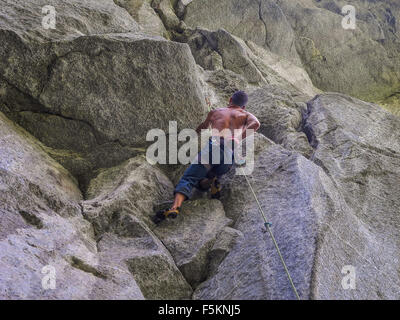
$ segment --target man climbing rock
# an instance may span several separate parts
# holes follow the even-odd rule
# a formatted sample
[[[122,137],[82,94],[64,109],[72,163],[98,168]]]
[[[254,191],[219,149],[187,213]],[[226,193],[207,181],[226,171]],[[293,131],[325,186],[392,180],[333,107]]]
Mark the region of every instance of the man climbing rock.
[[[253,132],[259,129],[260,124],[257,118],[249,112],[245,111],[245,107],[248,101],[248,97],[246,93],[242,91],[237,91],[230,99],[228,107],[217,109],[210,111],[206,119],[196,130],[198,134],[203,130],[212,128],[212,136],[209,140],[208,145],[203,149],[185,172],[183,176],[177,185],[174,192],[175,196],[173,204],[170,209],[157,212],[153,220],[157,224],[168,218],[176,218],[180,212],[181,204],[190,198],[193,188],[197,188],[202,191],[207,191],[211,189],[211,198],[220,198],[221,185],[218,180],[221,176],[229,172],[233,165],[234,159],[234,148],[245,138],[248,131]]]

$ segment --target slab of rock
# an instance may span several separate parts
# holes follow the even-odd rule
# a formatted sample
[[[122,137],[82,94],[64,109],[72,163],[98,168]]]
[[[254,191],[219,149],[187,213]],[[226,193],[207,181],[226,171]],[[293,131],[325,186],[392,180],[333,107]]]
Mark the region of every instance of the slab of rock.
[[[272,140],[276,143],[280,144],[289,150],[295,150],[307,157],[309,157],[313,151],[308,141],[306,134],[301,131],[303,114],[306,104],[296,101],[294,96],[286,90],[277,86],[268,85],[253,91],[249,96],[249,101],[247,110],[255,115],[259,120],[261,124],[260,132]]]
[[[239,39],[236,38],[226,31],[222,29],[215,31],[210,31],[202,29],[197,29],[189,36],[188,43],[190,46],[197,63],[207,69],[212,68],[207,61],[209,56],[213,51],[221,57],[223,66],[225,68],[243,76],[248,82],[255,84],[259,84],[266,81],[265,80],[260,72],[248,56],[246,51],[248,50],[245,44],[241,44]]]
[[[151,5],[154,9],[159,15],[163,23],[167,30],[176,30],[178,29],[180,24],[180,20],[177,16],[175,12],[173,6],[173,2],[176,0],[153,0]]]
[[[308,100],[321,92],[313,84],[309,76],[302,66],[299,66],[287,59],[283,58],[267,49],[259,46],[249,40],[244,42],[250,51],[249,56],[253,62],[267,80],[270,85],[275,85],[280,86],[289,91],[294,95],[297,95],[296,100]]]
[[[70,173],[45,153],[44,146],[28,133],[20,127],[15,125],[0,112],[0,169],[10,174],[26,179],[39,186],[49,194],[51,194],[56,198],[63,199],[65,203],[82,200],[82,196],[75,179],[70,174]],[[29,170],[26,169],[29,165]]]
[[[192,28],[199,27],[214,30],[222,28],[246,41],[250,41],[261,47],[265,48],[305,69],[316,87],[325,91],[339,91],[369,101],[381,101],[386,104],[395,103],[390,98],[399,91],[400,56],[399,29],[396,24],[400,16],[400,6],[398,1],[351,1],[356,10],[356,30],[343,29],[342,22],[344,15],[341,8],[350,4],[344,0],[337,1],[329,0],[316,1],[292,0],[261,0],[257,1],[227,0],[220,1],[206,0],[194,0],[187,6],[184,21]]]
[[[180,128],[194,128],[207,111],[195,62],[187,45],[168,41],[162,38],[137,33],[136,23],[126,11],[112,2],[103,0],[97,5],[96,1],[68,6],[71,16],[85,16],[87,28],[91,31],[84,35],[69,34],[71,25],[60,17],[57,26],[59,32],[64,31],[65,37],[60,41],[61,35],[39,28],[33,28],[36,16],[29,16],[26,23],[16,25],[8,20],[3,20],[0,26],[0,38],[3,44],[0,50],[0,110],[30,132],[51,149],[49,153],[68,169],[82,184],[87,184],[94,169],[105,167],[112,167],[143,152],[143,147],[147,145],[146,134],[150,129],[158,128],[168,132],[169,121],[177,121]],[[111,28],[114,15],[119,12],[132,24],[132,28],[126,28],[121,22],[119,30]],[[3,14],[11,17],[17,14],[18,6],[7,1],[7,6],[0,9]],[[39,22],[42,1],[36,0],[26,6],[27,14],[37,9]],[[93,15],[84,15],[88,9],[84,6],[94,6]],[[96,20],[96,10],[103,11],[104,19]],[[110,27],[106,28],[108,19]]]
[[[323,168],[336,184],[348,204],[352,209],[359,225],[363,228],[361,235],[365,238],[362,243],[348,241],[359,253],[360,264],[358,273],[360,278],[357,283],[358,297],[379,298],[398,298],[399,286],[398,274],[396,265],[400,259],[398,246],[400,219],[399,215],[400,205],[400,188],[398,182],[400,178],[400,122],[399,118],[383,110],[378,106],[339,94],[328,93],[317,97],[308,104],[308,113],[305,128],[315,149],[315,153],[311,159]],[[342,222],[333,229],[343,238],[341,230],[355,228],[351,225]],[[320,294],[327,296],[332,293],[325,287],[320,289]],[[359,237],[358,231],[353,231]],[[357,296],[355,292],[351,296]],[[364,284],[359,283],[364,280]]]
[[[151,219],[154,214],[154,206],[171,200],[173,196],[173,186],[171,182],[160,169],[149,164],[144,156],[139,156],[125,162],[118,166],[113,168],[100,170],[96,178],[91,181],[86,196],[87,200],[82,203],[84,213],[87,219],[92,222],[96,232],[100,234],[107,229],[112,218],[114,212],[125,209],[133,213],[141,220],[147,224],[150,228],[155,228]]]
[[[225,216],[224,208],[219,200],[201,199],[199,200],[189,201],[184,204],[180,216],[175,220],[169,220],[162,223],[154,231],[158,238],[162,241],[173,257],[178,267],[187,280],[194,288],[208,277],[209,254],[218,236],[223,229],[232,222],[232,221]]]
[[[155,206],[171,200],[173,195],[173,185],[161,170],[148,164],[145,157],[140,156],[129,160],[117,167],[101,170],[96,178],[91,181],[87,194],[87,200],[82,202],[83,214],[91,222],[94,227],[99,250],[102,260],[116,263],[122,266],[127,266],[138,284],[146,299],[189,299],[192,293],[192,289],[179,270],[168,249],[150,230],[156,228],[152,220]]]
[[[301,156],[273,144],[257,150],[256,167],[249,179],[268,218],[272,223],[272,228],[301,299],[398,299],[400,284],[398,272],[399,250],[399,190],[395,181],[399,181],[399,119],[376,106],[338,94],[324,94],[309,103],[305,129],[315,149],[312,159],[315,164]],[[218,267],[215,275],[199,286],[194,293],[195,299],[295,299],[294,295],[269,235],[265,230],[257,205],[250,197],[250,190],[243,177],[233,176],[224,180],[225,192],[222,199],[227,215],[236,221],[233,227],[244,234],[244,239],[237,244]],[[356,273],[356,290],[347,290],[342,286],[345,266],[352,266]]]
[[[305,102],[312,98],[319,90],[314,87],[309,77],[305,71],[288,60],[278,56],[250,41],[244,41],[223,29],[213,31],[198,28],[185,30],[179,41],[189,43],[192,53],[197,63],[204,69],[203,78],[210,88],[205,94],[213,105],[220,107],[225,105],[234,92],[238,90],[244,90],[251,92],[267,84],[273,86],[279,87],[283,90],[290,91],[297,101]]]
[[[292,27],[284,14],[280,9],[278,4],[273,1],[231,0],[224,0],[217,2],[210,0],[195,0],[187,5],[184,20],[187,25],[193,27],[200,27],[212,30],[223,28],[229,32],[245,40],[250,40],[258,45],[271,49],[271,51],[300,65],[300,59],[293,44],[295,37]]]
[[[152,0],[115,0],[114,2],[118,5],[126,9],[129,13],[140,26],[143,32],[149,35],[167,37],[167,31],[162,21],[155,11],[151,6]]]
[[[75,181],[68,172],[45,153],[43,145],[21,128],[17,126],[0,114],[0,270],[0,299],[143,299],[142,293],[128,270],[115,269],[113,265],[100,263],[97,251],[92,226],[83,218],[78,201],[83,199]],[[55,280],[53,288],[50,279],[53,275]]]
[[[189,284],[194,287],[206,279],[208,274],[209,254],[220,232],[231,223],[231,219],[226,218],[222,204],[217,200],[203,199],[186,202],[182,209],[182,214],[175,220],[167,220],[157,227],[151,219],[158,207],[164,207],[173,197],[173,186],[161,170],[148,164],[144,157],[137,157],[126,162],[120,166],[102,171],[91,183],[88,189],[88,199],[82,203],[84,216],[93,224],[99,243],[99,251],[104,252],[104,257],[111,257],[128,265],[145,297],[151,299],[186,298],[190,297],[191,293]]]
[[[216,273],[219,266],[228,254],[233,248],[236,245],[242,240],[244,239],[243,233],[238,230],[229,227],[225,227],[220,233],[217,238],[213,246],[208,255],[209,263],[208,269],[208,273],[209,277]]]
[[[196,29],[189,29],[185,30],[185,40],[189,45],[197,63],[207,70],[211,70],[220,69],[221,66],[245,77],[249,83],[261,83],[265,82],[273,84],[279,83],[283,86],[302,92],[308,96],[314,96],[318,90],[314,88],[310,79],[306,72],[300,67],[286,59],[279,56],[249,40],[245,41],[223,29],[211,31],[197,27]]]
[[[190,299],[193,290],[177,267],[173,259],[162,243],[157,239],[147,226],[138,219],[128,212],[120,211],[114,214],[113,220],[108,231],[100,236],[98,242],[98,247],[100,258],[103,263],[107,263],[117,264],[122,269],[127,268],[132,275],[146,299]]]
[[[304,299],[308,299],[311,291],[311,282],[315,251],[315,245],[318,235],[318,222],[321,217],[326,214],[323,200],[327,196],[323,188],[324,183],[328,184],[331,192],[335,190],[328,177],[320,177],[322,170],[317,166],[300,155],[288,151],[277,145],[270,144],[257,156],[255,169],[249,179],[265,212],[273,226],[273,231],[300,295]],[[216,273],[209,279],[198,287],[194,294],[195,299],[296,299],[293,293],[272,241],[265,229],[263,221],[256,202],[252,197],[252,193],[243,176],[234,176],[231,182],[224,182],[224,190],[229,189],[222,199],[228,216],[236,221],[233,227],[243,233],[244,237],[230,252],[218,267]],[[314,202],[320,202],[323,209],[317,208],[310,205]]]
[[[143,299],[143,295],[128,269],[124,270],[115,264],[102,262],[97,253],[96,246],[90,224],[82,218],[62,218],[49,208],[42,205],[42,199],[28,192],[25,196],[18,196],[18,201],[30,202],[30,208],[26,211],[9,209],[10,203],[4,209],[3,194],[1,198],[2,204],[0,210],[2,218],[2,225],[8,233],[5,237],[0,237],[0,268],[2,275],[0,282],[0,298],[5,299],[104,299]],[[28,188],[24,190],[19,181],[14,184],[9,183],[10,188],[18,188],[22,191],[29,192]],[[51,287],[51,279],[54,274],[55,287]],[[7,219],[12,219],[14,225],[6,224]],[[2,172],[1,182],[4,189],[4,176]],[[7,177],[8,182],[13,178]]]
[[[139,26],[126,10],[116,5],[113,0],[88,0],[84,1],[74,0],[60,2],[56,0],[34,0],[29,2],[21,0],[1,0],[0,11],[2,15],[0,22],[0,29],[3,37],[8,33],[15,33],[24,38],[32,38],[45,42],[49,41],[70,39],[85,35],[109,33],[134,32],[139,31]],[[55,15],[55,28],[50,28],[49,20],[53,7]]]

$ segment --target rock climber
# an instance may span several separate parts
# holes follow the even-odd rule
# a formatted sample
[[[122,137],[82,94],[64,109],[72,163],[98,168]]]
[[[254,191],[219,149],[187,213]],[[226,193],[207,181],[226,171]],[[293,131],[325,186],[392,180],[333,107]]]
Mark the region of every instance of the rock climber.
[[[169,209],[157,212],[153,220],[157,224],[168,218],[174,219],[179,215],[181,206],[184,201],[190,199],[193,187],[205,192],[211,190],[211,197],[217,199],[220,197],[221,187],[219,180],[221,176],[229,172],[233,166],[234,160],[234,149],[246,136],[247,132],[254,132],[259,129],[260,123],[254,115],[245,110],[248,100],[248,95],[243,91],[236,91],[230,99],[228,107],[220,108],[210,111],[205,121],[198,126],[196,131],[199,135],[202,130],[211,129],[212,135],[207,146],[200,152],[196,158],[185,172],[176,187],[174,193],[175,197],[172,205]],[[219,152],[218,160],[216,164],[212,155]],[[247,131],[251,129],[255,131]]]

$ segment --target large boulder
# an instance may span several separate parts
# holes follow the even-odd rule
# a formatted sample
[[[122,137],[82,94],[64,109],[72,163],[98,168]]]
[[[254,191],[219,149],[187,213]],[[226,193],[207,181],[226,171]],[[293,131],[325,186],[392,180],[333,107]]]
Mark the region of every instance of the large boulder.
[[[92,227],[83,217],[78,202],[83,198],[75,181],[68,172],[45,153],[43,145],[21,128],[13,124],[0,113],[0,226],[0,298],[6,299],[143,299],[143,295],[128,269],[118,269],[112,264],[101,263],[98,255]],[[46,277],[54,276],[54,286]]]
[[[105,261],[114,261],[119,264],[128,266],[146,299],[187,299],[191,297],[192,289],[177,267],[174,260],[175,254],[167,244],[161,242],[161,232],[156,232],[158,239],[152,230],[156,228],[151,219],[154,214],[155,207],[169,201],[173,195],[173,185],[160,169],[149,164],[144,157],[139,156],[123,163],[116,167],[101,170],[95,179],[90,182],[87,194],[87,200],[82,203],[83,213],[87,220],[91,222],[94,227],[100,253]],[[175,226],[179,229],[179,225]]]
[[[118,31],[110,28],[109,32],[97,26],[99,22],[94,18],[90,35],[65,37],[59,42],[60,35],[40,28],[30,29],[29,23],[15,26],[7,20],[2,20],[0,35],[3,44],[0,50],[0,100],[3,104],[1,110],[51,148],[49,152],[81,181],[86,179],[94,169],[113,166],[142,152],[140,148],[146,145],[146,133],[151,129],[156,128],[168,131],[169,120],[177,120],[180,128],[194,128],[205,113],[205,103],[194,60],[187,45],[168,41],[160,37],[154,38],[139,33],[125,33],[131,29],[121,27]],[[114,13],[122,10],[122,14],[131,24],[134,32],[135,21],[121,8],[113,4],[109,12],[104,9],[103,14],[112,19]],[[16,14],[18,6],[8,2],[6,7],[0,7],[7,15]],[[68,30],[67,21],[60,19],[57,30]],[[69,9],[82,14],[84,7],[77,3]],[[41,1],[35,1],[32,6],[41,13]],[[29,16],[28,22],[34,24],[34,17]],[[86,17],[88,25],[93,21]],[[113,1],[108,1],[108,9]]]
[[[277,85],[282,87],[287,90],[291,91],[293,95],[300,95],[300,100],[307,100],[321,91],[313,85],[310,77],[304,69],[289,60],[282,57],[262,47],[261,47],[250,41],[245,41],[246,44],[250,51],[249,55],[253,62],[268,81],[269,84]]]
[[[357,30],[343,30],[341,26],[343,1],[279,0],[242,1],[158,0],[16,1],[0,0],[0,226],[0,299],[296,299],[269,232],[265,228],[253,190],[266,215],[301,299],[399,299],[400,173],[400,120],[376,106],[338,93],[320,94],[310,101],[317,92],[301,65],[306,68],[315,84],[376,100],[396,102],[399,75],[398,34],[399,4],[395,1],[353,1],[357,11]],[[170,206],[174,187],[185,166],[151,165],[143,155],[147,146],[146,133],[153,128],[168,130],[170,120],[176,120],[180,128],[197,126],[206,113],[205,96],[215,105],[223,104],[238,89],[246,90],[251,96],[247,109],[261,120],[260,132],[255,135],[255,168],[245,179],[239,166],[222,179],[223,188],[221,200],[209,200],[206,193],[197,192],[192,200],[185,202],[179,217],[156,226],[151,219],[156,210]],[[48,4],[56,9],[56,30],[42,27],[42,19],[50,10]],[[346,270],[354,270],[356,290],[346,289]]]
[[[184,203],[181,215],[175,220],[167,221],[154,230],[155,233],[172,255],[178,267],[187,280],[194,288],[207,278],[210,254],[217,239],[222,230],[233,221],[226,217],[222,204],[217,200],[201,199]]]
[[[399,178],[399,119],[376,106],[338,94],[324,94],[310,102],[304,128],[315,151],[310,160],[270,142],[257,151],[255,170],[249,180],[269,220],[272,224],[272,229],[301,299],[398,299],[400,284],[398,270],[399,252],[399,189],[396,182]],[[244,239],[238,241],[210,278],[198,287],[193,296],[197,299],[295,299],[294,294],[271,239],[265,229],[256,202],[250,199],[251,191],[243,176],[232,176],[225,179],[225,192],[222,200],[227,216],[235,221],[233,227],[243,233]],[[342,286],[348,265],[356,272],[356,291]]]
[[[336,227],[331,227],[357,256],[347,261],[357,268],[357,293],[353,291],[353,297],[379,299],[383,298],[398,299],[400,283],[397,264],[400,259],[398,243],[400,228],[400,190],[398,182],[400,178],[400,118],[382,110],[376,105],[368,103],[340,94],[329,93],[318,96],[309,103],[304,128],[315,150],[311,159],[327,173],[341,192],[347,204],[352,210],[356,219],[356,224],[346,223],[342,218],[335,223]],[[328,297],[333,294],[329,286],[320,286],[318,297]],[[329,250],[330,242],[327,238],[322,248],[330,258],[334,255]],[[315,280],[323,284],[324,274],[320,273]],[[323,270],[323,262],[321,256],[319,269]],[[350,230],[354,235],[343,235]],[[361,242],[356,238],[362,238]]]
[[[85,216],[93,223],[96,233],[100,233],[107,229],[114,212],[126,208],[135,212],[138,218],[146,224],[149,228],[153,229],[154,225],[151,219],[154,212],[154,206],[170,201],[173,194],[173,186],[171,182],[163,172],[158,168],[149,164],[144,156],[138,156],[124,162],[118,166],[112,168],[99,170],[97,176],[91,180],[86,195],[86,200],[82,203]]]
[[[98,247],[100,259],[103,263],[118,265],[123,269],[127,267],[146,299],[190,299],[193,290],[177,267],[173,258],[166,249],[161,241],[157,239],[147,226],[133,215],[131,211],[127,210],[115,211],[107,231],[98,236]]]
[[[270,141],[256,157],[256,166],[254,172],[248,178],[269,220],[272,224],[272,228],[294,282],[302,299],[309,299],[311,291],[311,283],[315,252],[318,235],[318,222],[325,214],[329,214],[326,198],[333,198],[334,203],[338,201],[335,188],[320,168],[300,155],[286,150]],[[235,221],[234,228],[243,233],[243,237],[236,244],[218,267],[216,273],[209,279],[198,287],[194,295],[194,299],[296,299],[272,241],[267,232],[256,201],[252,197],[252,192],[243,176],[238,175],[224,181],[225,193],[222,199],[227,215]]]
[[[277,86],[268,85],[253,91],[249,96],[249,102],[247,110],[256,116],[261,123],[260,132],[261,133],[278,144],[280,144],[289,150],[295,150],[307,157],[310,156],[313,150],[308,141],[306,134],[301,130],[303,122],[303,113],[306,108],[306,104],[301,102],[295,102],[296,98],[292,94],[281,87]]]
[[[40,143],[24,130],[14,124],[0,112],[0,142],[0,167],[3,171],[13,175],[22,177],[39,186],[49,194],[53,194],[55,198],[63,199],[65,203],[70,203],[74,201],[78,201],[82,199],[82,195],[75,180],[68,171],[47,155],[44,151],[44,146]],[[28,171],[27,169],[28,164],[30,166]]]
[[[131,17],[127,11],[119,7],[111,0],[87,0],[83,1],[75,0],[66,1],[50,0],[36,0],[27,2],[22,0],[1,0],[1,11],[0,28],[3,34],[7,32],[16,33],[20,36],[26,38],[35,38],[44,42],[76,38],[83,35],[110,33],[133,32],[138,31],[139,27],[135,20]],[[49,28],[45,25],[50,25],[50,21],[45,17],[53,13],[49,7],[55,8],[55,28]]]

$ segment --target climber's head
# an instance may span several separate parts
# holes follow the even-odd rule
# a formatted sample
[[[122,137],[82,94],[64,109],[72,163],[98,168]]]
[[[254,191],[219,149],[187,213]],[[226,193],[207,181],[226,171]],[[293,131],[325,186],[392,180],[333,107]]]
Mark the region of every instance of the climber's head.
[[[236,106],[240,107],[244,109],[245,108],[248,101],[248,95],[243,91],[238,91],[234,93],[230,100],[230,105],[232,106]]]

